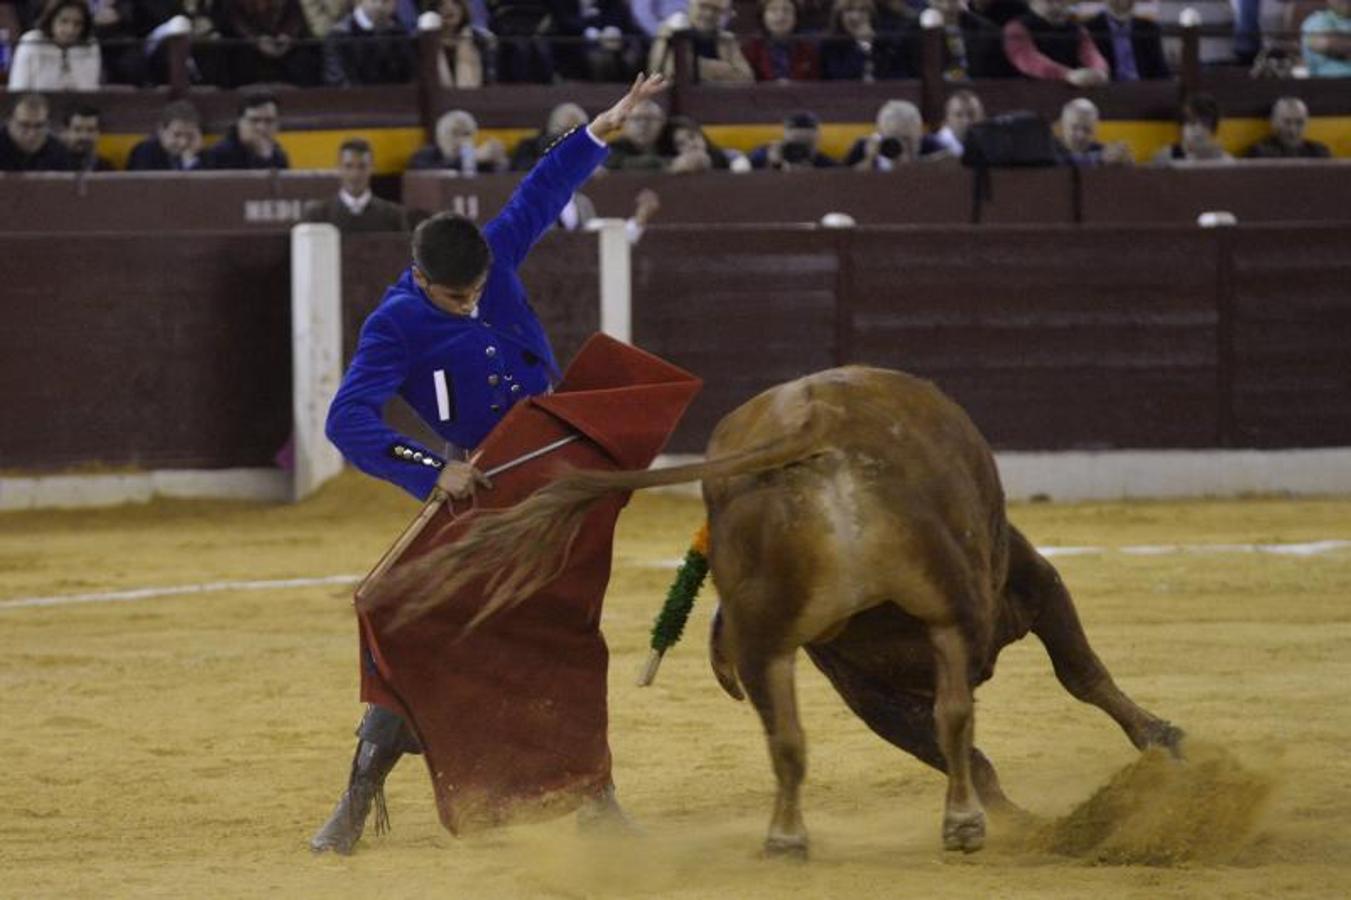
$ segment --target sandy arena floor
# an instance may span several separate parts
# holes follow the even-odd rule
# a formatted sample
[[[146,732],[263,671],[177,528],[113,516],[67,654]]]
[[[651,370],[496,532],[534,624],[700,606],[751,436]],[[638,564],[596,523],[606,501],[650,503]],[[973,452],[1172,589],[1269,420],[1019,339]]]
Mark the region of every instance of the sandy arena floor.
[[[354,627],[346,589],[327,586],[191,594],[45,607],[13,605],[16,599],[167,585],[363,573],[416,509],[389,487],[347,475],[298,508],[176,501],[110,511],[0,514],[0,756],[0,896],[13,897],[960,897],[1344,897],[1351,894],[1351,549],[1307,557],[1234,552],[1131,554],[1113,548],[1137,545],[1351,540],[1351,501],[1019,506],[1011,515],[1041,546],[1103,545],[1107,552],[1057,558],[1098,652],[1134,699],[1189,730],[1195,750],[1188,766],[1138,757],[1109,719],[1063,693],[1034,639],[1005,650],[995,679],[978,693],[977,743],[995,760],[1009,794],[1047,822],[1029,830],[993,823],[987,850],[966,858],[943,853],[938,842],[943,779],[866,731],[804,659],[798,681],[810,749],[805,807],[814,855],[807,865],[757,858],[772,798],[772,777],[754,711],[723,696],[706,668],[703,634],[713,602],[706,594],[652,689],[633,686],[649,627],[673,572],[656,564],[679,557],[702,514],[697,500],[667,495],[638,497],[622,518],[605,627],[612,651],[611,736],[621,797],[648,833],[642,838],[605,842],[579,836],[572,819],[456,840],[440,829],[421,761],[405,761],[390,779],[391,835],[367,838],[353,858],[311,857],[305,840],[327,815],[346,777],[357,717]],[[1129,766],[1092,807],[1066,816]]]

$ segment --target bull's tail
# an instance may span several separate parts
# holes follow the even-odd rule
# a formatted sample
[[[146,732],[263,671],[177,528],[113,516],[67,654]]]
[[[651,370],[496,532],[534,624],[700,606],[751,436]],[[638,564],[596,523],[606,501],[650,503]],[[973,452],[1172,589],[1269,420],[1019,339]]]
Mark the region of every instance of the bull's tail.
[[[471,584],[486,580],[484,605],[468,625],[470,629],[496,613],[512,607],[556,578],[566,565],[569,551],[591,506],[611,493],[742,475],[779,467],[809,456],[820,444],[824,424],[813,420],[810,427],[792,430],[784,437],[697,464],[642,471],[608,472],[581,470],[564,475],[511,508],[478,513],[461,539],[433,550],[409,564],[395,568],[360,602],[369,607],[381,606],[396,597],[403,599],[391,626],[398,628],[432,611]]]

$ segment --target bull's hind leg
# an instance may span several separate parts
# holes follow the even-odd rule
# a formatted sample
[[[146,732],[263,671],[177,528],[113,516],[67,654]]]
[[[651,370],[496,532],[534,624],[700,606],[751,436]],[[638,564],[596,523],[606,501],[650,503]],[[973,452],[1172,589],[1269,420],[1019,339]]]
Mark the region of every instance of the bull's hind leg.
[[[943,826],[944,849],[972,852],[983,847],[985,835],[985,816],[973,783],[971,766],[974,726],[974,703],[969,674],[969,652],[966,640],[957,624],[930,626],[930,638],[935,654],[935,700],[934,713],[938,742],[947,763],[948,785]]]
[[[794,669],[796,650],[783,654],[765,657],[755,653],[740,653],[737,666],[741,682],[760,716],[766,733],[769,751],[777,782],[777,792],[772,819],[765,845],[766,855],[806,856],[808,840],[800,809],[800,787],[805,775],[805,737],[800,724],[795,693]]]
[[[1069,593],[1054,567],[1016,530],[1011,529],[1009,587],[1016,599],[1036,615],[1031,628],[1045,646],[1058,679],[1070,694],[1081,701],[1099,707],[1117,722],[1138,749],[1159,744],[1179,754],[1183,731],[1140,707],[1118,688],[1107,669],[1090,646]]]
[[[914,756],[922,762],[946,774],[948,765],[938,743],[934,715],[934,701],[931,695],[912,692],[879,677],[859,664],[833,643],[807,646],[809,657],[830,681],[852,711],[883,739]],[[979,749],[973,746],[970,756],[972,780],[982,806],[993,813],[1022,814],[1022,810],[1004,794],[995,767]]]

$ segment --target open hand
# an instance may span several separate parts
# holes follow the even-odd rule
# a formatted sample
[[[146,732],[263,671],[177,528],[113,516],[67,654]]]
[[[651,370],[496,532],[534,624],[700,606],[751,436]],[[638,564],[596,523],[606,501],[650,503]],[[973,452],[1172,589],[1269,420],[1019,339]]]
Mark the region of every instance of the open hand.
[[[661,74],[647,75],[639,73],[629,90],[614,106],[594,118],[588,127],[592,134],[599,138],[603,138],[612,131],[619,129],[636,106],[656,96],[669,87],[667,79]]]

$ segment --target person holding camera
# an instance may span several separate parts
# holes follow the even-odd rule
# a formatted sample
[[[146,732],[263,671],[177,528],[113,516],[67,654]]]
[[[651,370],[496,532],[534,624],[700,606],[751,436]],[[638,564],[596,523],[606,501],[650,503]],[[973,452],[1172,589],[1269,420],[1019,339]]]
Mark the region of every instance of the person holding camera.
[[[844,165],[860,171],[892,171],[896,166],[915,161],[944,149],[924,133],[922,117],[917,106],[909,101],[889,99],[879,110],[876,117],[876,132],[856,140],[844,160]]]
[[[819,151],[820,125],[818,117],[814,113],[804,111],[792,114],[785,119],[782,139],[755,149],[748,155],[752,168],[757,170],[768,169],[783,171],[811,168],[830,168],[838,164],[833,158]]]

